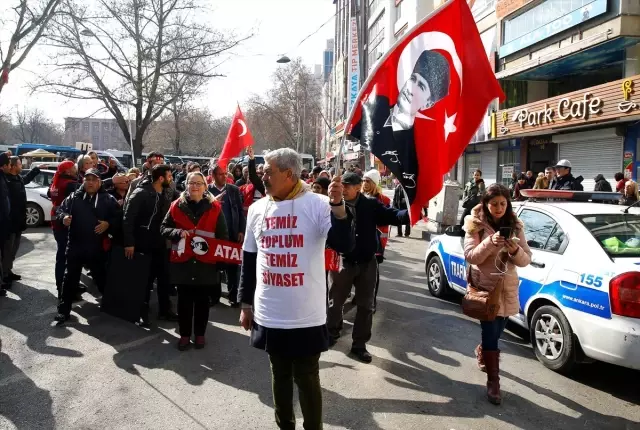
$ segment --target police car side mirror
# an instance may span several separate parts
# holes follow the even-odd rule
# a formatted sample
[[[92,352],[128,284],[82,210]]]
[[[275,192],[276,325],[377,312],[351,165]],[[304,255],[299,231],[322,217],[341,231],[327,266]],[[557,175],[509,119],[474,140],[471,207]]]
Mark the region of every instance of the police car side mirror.
[[[527,243],[530,248],[534,248],[539,249],[542,247],[541,244],[536,241],[532,240],[528,240]]]
[[[456,226],[451,226],[446,229],[445,230],[445,235],[455,237],[463,237],[465,236],[465,232],[460,225],[454,225]]]

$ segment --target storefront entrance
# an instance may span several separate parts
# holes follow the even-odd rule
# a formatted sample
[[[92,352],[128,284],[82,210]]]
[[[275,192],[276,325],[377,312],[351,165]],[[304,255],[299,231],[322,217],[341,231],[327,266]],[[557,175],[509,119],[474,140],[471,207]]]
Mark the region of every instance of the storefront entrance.
[[[558,154],[558,147],[556,143],[551,142],[551,138],[541,138],[537,139],[533,139],[529,140],[528,145],[527,170],[533,171],[536,176],[539,172],[544,172],[546,167],[555,165],[558,160],[557,158]]]

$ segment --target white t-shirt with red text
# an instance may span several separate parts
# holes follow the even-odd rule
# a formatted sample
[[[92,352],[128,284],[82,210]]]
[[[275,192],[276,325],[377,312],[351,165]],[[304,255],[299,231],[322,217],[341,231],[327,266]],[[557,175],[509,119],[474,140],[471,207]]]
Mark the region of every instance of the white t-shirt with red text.
[[[265,197],[250,206],[247,218],[247,225],[243,249],[247,252],[257,253],[256,278],[257,282],[254,300],[254,321],[264,327],[288,329],[319,326],[326,323],[326,287],[324,253],[326,238],[331,225],[331,212],[328,197],[306,192],[296,199],[277,202]]]

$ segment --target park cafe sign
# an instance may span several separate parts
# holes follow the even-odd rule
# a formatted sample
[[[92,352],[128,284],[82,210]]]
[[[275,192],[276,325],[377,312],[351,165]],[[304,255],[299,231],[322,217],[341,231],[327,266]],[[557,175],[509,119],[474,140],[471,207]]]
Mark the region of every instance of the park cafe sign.
[[[640,114],[640,93],[636,93],[636,89],[640,92],[640,75],[629,78],[612,82],[582,90],[508,109],[499,111],[491,115],[491,135],[493,139],[502,139],[542,131],[548,132],[553,129],[583,124],[617,119],[622,117]]]

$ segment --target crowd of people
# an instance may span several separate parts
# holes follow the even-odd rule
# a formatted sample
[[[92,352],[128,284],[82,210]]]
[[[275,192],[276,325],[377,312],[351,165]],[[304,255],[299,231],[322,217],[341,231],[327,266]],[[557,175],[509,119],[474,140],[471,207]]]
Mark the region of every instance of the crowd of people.
[[[99,302],[113,292],[109,277],[116,252],[133,262],[148,260],[148,275],[132,287],[144,289],[136,323],[145,328],[151,327],[150,306],[152,290],[157,294],[157,319],[178,322],[178,350],[204,348],[210,306],[221,303],[222,283],[226,278],[229,307],[240,307],[240,324],[251,333],[251,345],[267,351],[271,362],[276,420],[280,428],[295,428],[291,395],[294,379],[300,391],[305,428],[321,428],[322,410],[319,376],[319,354],[337,343],[342,331],[343,306],[355,286],[352,302],[356,309],[351,356],[367,364],[373,359],[366,346],[370,339],[379,283],[379,265],[383,262],[390,226],[408,226],[409,218],[404,199],[386,197],[380,188],[381,176],[377,170],[363,172],[354,165],[339,173],[317,166],[309,172],[303,170],[301,156],[291,149],[279,149],[264,155],[265,165],[256,165],[253,149],[248,147],[249,164],[221,166],[214,158],[209,164],[166,165],[162,153],[150,152],[141,170],[119,171],[116,163],[100,160],[94,152],[59,163],[47,194],[52,202],[52,229],[56,244],[55,280],[58,293],[57,325],[70,321],[74,304],[86,290],[80,279],[85,269],[98,291]],[[36,167],[23,177],[19,158],[0,153],[0,221],[2,227],[2,292],[21,277],[11,270],[25,224],[26,184],[40,173]],[[235,242],[243,257],[232,263],[212,259],[214,241]],[[317,264],[319,254],[331,252],[340,262],[332,267]]]
[[[523,201],[528,200],[520,191],[531,189],[540,189],[574,191],[584,191],[582,176],[574,177],[572,171],[572,163],[568,160],[560,160],[556,165],[547,167],[544,171],[535,175],[533,171],[523,172],[519,174],[513,173],[509,189],[509,198],[513,201]],[[463,213],[460,219],[460,226],[466,217],[471,214],[471,210],[479,203],[486,191],[486,187],[481,170],[477,169],[473,173],[473,178],[465,185],[462,198]],[[614,175],[615,183],[615,191],[622,194],[618,204],[625,205],[631,205],[640,200],[639,188],[637,182],[626,178],[621,171]],[[610,192],[614,191],[613,187],[601,173],[594,177],[594,192]]]

